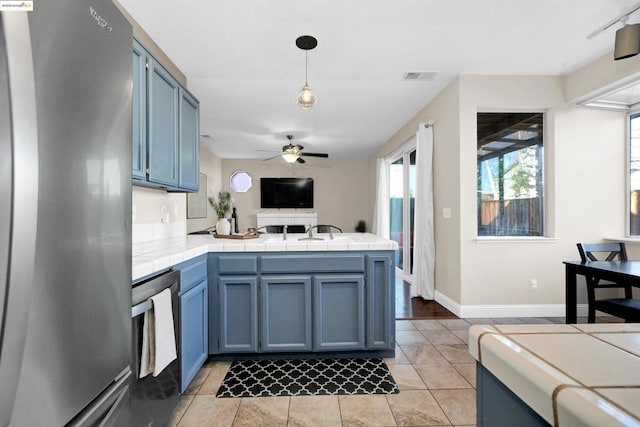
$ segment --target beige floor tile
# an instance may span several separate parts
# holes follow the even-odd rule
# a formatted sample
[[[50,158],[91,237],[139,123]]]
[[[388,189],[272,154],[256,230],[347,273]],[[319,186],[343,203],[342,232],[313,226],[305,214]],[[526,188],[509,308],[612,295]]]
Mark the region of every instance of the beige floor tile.
[[[400,390],[407,390],[426,389],[427,387],[412,365],[388,365],[389,370],[397,385]]]
[[[211,366],[210,371],[199,390],[198,389],[198,394],[216,394],[230,366],[230,362],[217,362]]]
[[[204,382],[211,371],[211,367],[202,367],[193,379],[183,394],[197,394],[200,388]]]
[[[396,426],[395,420],[384,395],[340,395],[339,401],[343,427],[348,427],[355,426],[359,427],[386,426]]]
[[[179,398],[178,403],[172,414],[167,422],[167,427],[173,427],[177,426],[179,422],[189,407],[194,397],[193,395],[184,395]]]
[[[286,426],[288,417],[289,405],[290,397],[258,397],[256,398],[242,398],[234,421],[233,426],[257,427],[262,426],[267,427]]]
[[[465,344],[442,344],[440,345],[435,345],[435,348],[451,363],[475,363],[475,359],[469,354],[468,346]]]
[[[396,340],[397,344],[401,345],[414,344],[427,344],[428,342],[424,336],[418,331],[396,331]]]
[[[455,334],[445,328],[444,330],[420,331],[431,344],[465,344]],[[467,330],[459,331],[467,333]]]
[[[472,387],[476,388],[476,364],[472,363],[464,364],[451,364],[465,379]]]
[[[429,344],[422,345],[404,345],[400,347],[404,353],[409,361],[413,364],[420,364],[427,363],[433,361],[439,361],[446,362],[446,360],[436,349],[433,345]]]
[[[232,426],[234,418],[238,409],[241,399],[219,399],[211,395],[198,395],[193,397],[191,404],[179,423],[177,427],[227,427]]]
[[[431,390],[432,394],[451,422],[455,425],[474,425],[476,422],[476,394],[474,389],[467,390]]]
[[[398,394],[386,396],[388,402],[398,426],[438,426],[442,425],[449,426],[450,424],[444,413],[428,390],[412,390],[410,391],[403,391]]]
[[[459,338],[464,344],[468,344],[469,337],[468,330],[452,330],[451,332]]]
[[[442,330],[446,328],[438,321],[436,320],[414,320],[412,321],[411,321],[415,327],[419,330]]]
[[[437,389],[458,389],[471,388],[471,386],[457,370],[449,363],[444,364],[440,363],[430,363],[432,364],[412,365],[420,377],[426,385],[428,389],[432,390]]]
[[[465,330],[469,328],[471,324],[463,319],[443,319],[438,321],[448,329],[451,330]]]
[[[407,359],[407,357],[405,354],[399,346],[395,346],[395,357],[393,358],[385,358],[384,360],[387,365],[392,364],[408,364],[412,363]]]
[[[288,427],[333,427],[341,425],[341,418],[339,402],[337,395],[333,396],[291,396],[290,401],[288,420]]]
[[[396,320],[395,325],[396,327],[396,331],[399,331],[416,330],[416,328],[411,321],[407,320]]]

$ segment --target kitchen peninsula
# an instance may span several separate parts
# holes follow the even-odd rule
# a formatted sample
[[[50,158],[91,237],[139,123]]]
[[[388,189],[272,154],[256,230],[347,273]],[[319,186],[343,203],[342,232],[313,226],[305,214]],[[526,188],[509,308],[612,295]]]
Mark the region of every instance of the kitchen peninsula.
[[[398,247],[395,242],[367,233],[347,233],[338,235],[320,234],[314,236],[319,240],[304,240],[305,234],[289,234],[286,241],[281,234],[265,234],[255,239],[226,239],[200,235],[178,237],[133,244],[132,270],[134,283],[171,268],[180,269],[182,276],[181,295],[189,295],[192,284],[200,283],[201,303],[189,308],[182,303],[182,329],[183,351],[187,351],[193,343],[185,342],[203,337],[208,353],[192,357],[196,365],[186,369],[193,371],[209,354],[227,358],[260,357],[275,353],[317,354],[346,353],[363,353],[385,357],[393,354],[395,345],[394,312],[394,250]],[[202,312],[199,325],[193,318],[196,312]]]

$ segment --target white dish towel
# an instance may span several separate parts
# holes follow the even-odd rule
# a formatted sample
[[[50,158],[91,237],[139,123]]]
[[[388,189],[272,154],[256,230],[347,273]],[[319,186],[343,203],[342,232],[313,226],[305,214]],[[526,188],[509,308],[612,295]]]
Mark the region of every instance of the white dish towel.
[[[162,291],[158,294],[150,298],[153,308],[145,312],[144,317],[142,350],[140,372],[139,377],[142,378],[152,373],[154,377],[159,375],[165,367],[177,358],[172,308],[171,293],[168,288]]]

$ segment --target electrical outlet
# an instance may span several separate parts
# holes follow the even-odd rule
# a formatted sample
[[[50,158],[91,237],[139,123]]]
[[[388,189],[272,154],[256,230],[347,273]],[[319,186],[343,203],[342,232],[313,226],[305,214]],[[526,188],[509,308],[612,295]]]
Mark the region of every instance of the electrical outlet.
[[[531,279],[530,282],[530,291],[537,291],[538,287],[538,283],[536,279]]]

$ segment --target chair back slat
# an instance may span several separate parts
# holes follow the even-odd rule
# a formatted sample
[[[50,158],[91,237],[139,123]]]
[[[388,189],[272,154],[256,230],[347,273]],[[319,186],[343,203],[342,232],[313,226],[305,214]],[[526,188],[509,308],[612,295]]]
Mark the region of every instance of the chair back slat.
[[[593,261],[605,260],[606,261],[612,261],[617,258],[621,261],[628,261],[625,244],[622,242],[616,242],[614,243],[578,243],[577,245],[582,261],[585,262],[588,260]],[[606,255],[603,259],[596,256],[597,253],[606,253]]]

